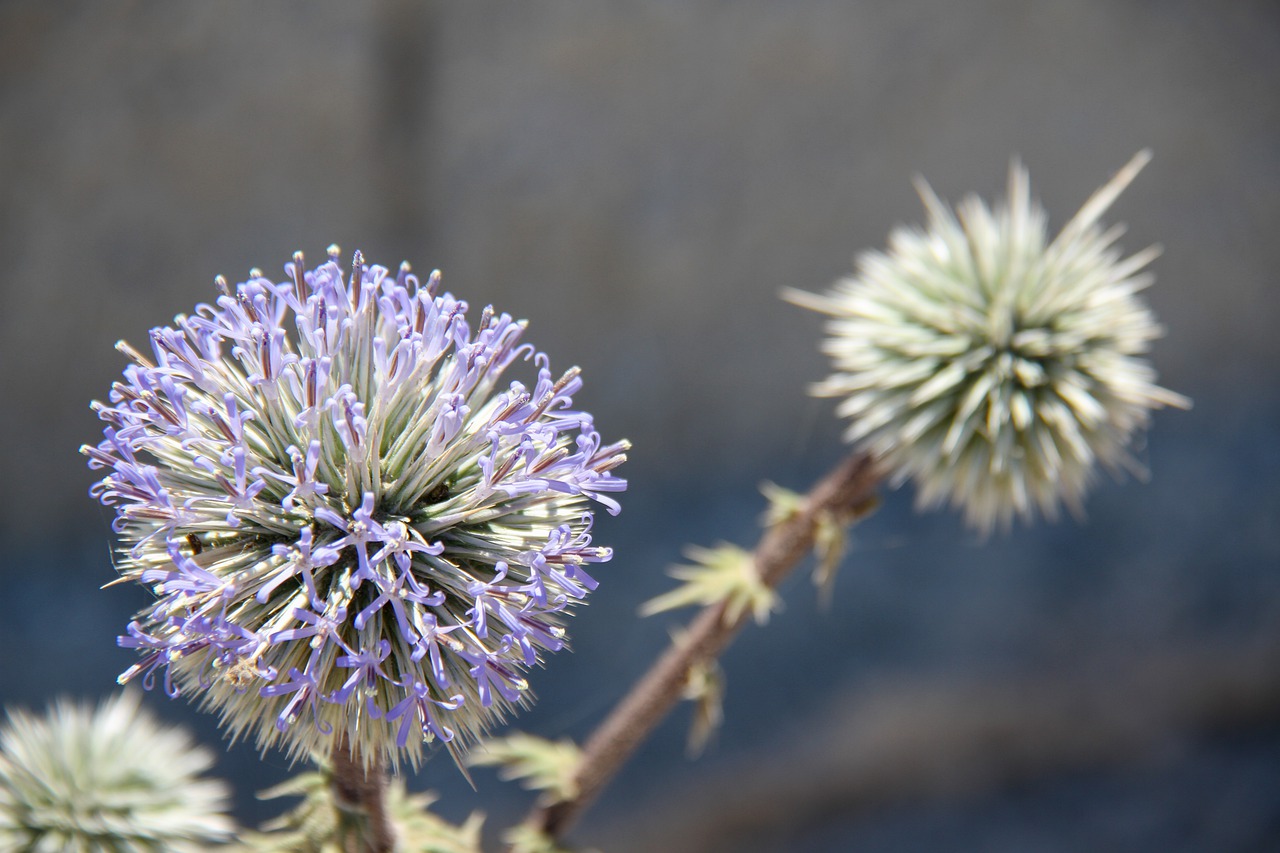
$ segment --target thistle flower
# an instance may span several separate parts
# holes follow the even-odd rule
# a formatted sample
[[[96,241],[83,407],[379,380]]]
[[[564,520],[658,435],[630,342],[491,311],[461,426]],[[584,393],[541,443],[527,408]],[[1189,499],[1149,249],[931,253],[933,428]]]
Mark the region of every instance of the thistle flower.
[[[421,283],[404,264],[395,276],[356,257],[347,283],[331,246],[329,262],[307,272],[300,252],[286,268],[288,280],[275,284],[256,270],[232,289],[220,278],[218,300],[151,332],[152,360],[123,342],[116,346],[132,360],[106,403],[93,406],[107,424],[101,444],[82,448],[92,467],[108,472],[90,494],[116,509],[114,528],[122,539],[119,573],[154,590],[158,602],[138,614],[119,643],[143,656],[119,678],[151,687],[159,674],[167,694],[198,690],[235,737],[251,733],[262,749],[279,744],[295,757],[318,749],[338,732],[366,762],[420,760],[425,742],[438,740],[457,750],[529,695],[523,671],[565,644],[563,619],[597,585],[584,566],[610,559],[611,549],[591,544],[592,500],[617,513],[611,494],[626,487],[611,471],[625,459],[626,442],[603,444],[590,415],[571,406],[581,382],[577,367],[555,379],[546,356],[520,341],[526,325],[486,307],[473,333],[466,319],[467,304],[439,291],[438,272]],[[533,386],[498,381],[521,358],[537,366]]]
[[[1092,196],[1055,239],[1049,239],[1045,212],[1031,200],[1027,171],[1015,162],[1011,167],[1007,201],[993,211],[972,196],[953,214],[922,180],[916,183],[930,220],[926,229],[900,227],[890,235],[888,252],[870,251],[859,256],[856,276],[839,281],[826,296],[787,290],[783,298],[832,316],[823,349],[833,360],[834,373],[812,389],[817,396],[843,397],[837,414],[853,419],[844,437],[875,454],[898,483],[913,478],[921,506],[932,507],[947,501],[963,510],[967,523],[986,533],[997,525],[1008,529],[1015,514],[1030,522],[1037,510],[1053,519],[1061,502],[1078,514],[1097,461],[1111,469],[1142,470],[1128,450],[1136,433],[1148,427],[1151,409],[1190,406],[1187,398],[1155,385],[1155,371],[1143,357],[1162,330],[1138,294],[1153,278],[1142,270],[1159,254],[1154,246],[1125,259],[1115,244],[1123,228],[1101,229],[1097,220],[1151,157],[1144,150]]]
[[[123,693],[105,701],[96,709],[59,700],[45,716],[11,710],[8,724],[0,730],[0,848],[5,850],[112,851],[195,853],[232,837],[234,826],[225,814],[230,793],[223,783],[199,776],[214,764],[210,753],[193,745],[190,736],[181,729],[161,726],[140,708],[136,693]]]

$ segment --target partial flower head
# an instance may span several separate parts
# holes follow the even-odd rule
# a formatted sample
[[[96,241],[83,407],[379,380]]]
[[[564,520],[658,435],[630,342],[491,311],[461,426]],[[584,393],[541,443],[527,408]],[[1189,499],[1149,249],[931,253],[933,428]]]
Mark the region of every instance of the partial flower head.
[[[328,262],[308,272],[299,252],[278,284],[255,270],[233,289],[220,279],[218,300],[151,332],[151,357],[119,343],[132,362],[97,412],[107,424],[101,443],[81,449],[105,475],[90,494],[115,508],[122,576],[152,589],[158,601],[138,615],[119,642],[142,656],[119,680],[162,680],[166,693],[199,692],[235,735],[252,734],[263,749],[278,743],[295,755],[323,749],[337,732],[365,759],[419,762],[425,742],[466,743],[528,695],[523,671],[565,644],[563,619],[596,585],[585,566],[610,559],[611,550],[591,543],[592,501],[617,512],[612,494],[626,487],[612,470],[625,460],[626,442],[603,443],[589,414],[573,408],[572,395],[582,386],[577,367],[555,377],[546,356],[521,340],[526,324],[488,308],[469,326],[466,303],[439,291],[438,272],[421,283],[404,264],[395,275],[356,256],[348,279],[332,246]],[[531,386],[501,378],[518,361],[532,362]]]
[[[1102,229],[1097,220],[1151,157],[1143,151],[1088,200],[1056,238],[1049,239],[1046,213],[1032,201],[1027,173],[1018,163],[1011,166],[1007,201],[993,211],[972,196],[953,214],[922,181],[917,185],[929,216],[927,229],[900,227],[891,234],[888,250],[862,253],[855,276],[840,281],[824,296],[788,290],[787,300],[832,316],[823,350],[832,358],[834,372],[814,388],[815,395],[843,398],[836,412],[852,420],[845,438],[875,454],[898,482],[913,479],[921,506],[932,507],[947,501],[963,510],[967,522],[984,532],[1009,526],[1016,515],[1030,522],[1037,511],[1054,518],[1061,503],[1078,513],[1097,464],[1142,470],[1128,451],[1135,435],[1148,426],[1152,409],[1189,406],[1187,398],[1155,385],[1156,373],[1144,356],[1163,331],[1138,293],[1153,280],[1144,270],[1159,252],[1153,247],[1126,258],[1115,245],[1123,228]]]
[[[232,837],[234,826],[226,814],[230,792],[222,782],[200,776],[213,765],[211,753],[194,745],[187,731],[162,726],[140,708],[136,693],[122,693],[95,709],[59,700],[44,716],[11,710],[8,723],[0,731],[0,849],[89,853],[97,851],[198,853]]]

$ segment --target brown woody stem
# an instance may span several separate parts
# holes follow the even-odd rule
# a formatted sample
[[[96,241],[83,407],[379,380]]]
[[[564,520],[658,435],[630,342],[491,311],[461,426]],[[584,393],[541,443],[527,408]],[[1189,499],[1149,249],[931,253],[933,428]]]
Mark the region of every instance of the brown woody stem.
[[[527,822],[555,840],[564,836],[632,754],[682,696],[692,666],[719,656],[750,617],[746,612],[734,620],[727,619],[724,602],[706,607],[694,620],[683,638],[669,647],[586,741],[577,778],[577,797],[534,809]],[[868,511],[881,477],[869,456],[856,452],[811,488],[800,511],[766,530],[753,552],[756,568],[765,584],[774,588],[801,562],[814,546],[816,528],[826,518],[847,524]]]
[[[333,799],[338,812],[338,829],[341,847],[347,853],[391,853],[395,847],[395,833],[386,809],[387,776],[381,760],[366,764],[352,748],[344,735],[337,735],[331,757]]]

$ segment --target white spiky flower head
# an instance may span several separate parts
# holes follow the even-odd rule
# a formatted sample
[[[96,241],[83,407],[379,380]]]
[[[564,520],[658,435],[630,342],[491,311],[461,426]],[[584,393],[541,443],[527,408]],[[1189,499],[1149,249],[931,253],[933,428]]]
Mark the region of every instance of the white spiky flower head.
[[[823,349],[833,360],[833,374],[812,388],[815,395],[843,398],[836,413],[853,420],[844,437],[876,455],[897,484],[912,478],[923,508],[947,502],[962,509],[967,523],[986,534],[996,527],[1008,528],[1016,515],[1029,522],[1038,511],[1053,519],[1062,503],[1077,514],[1097,465],[1142,471],[1128,450],[1135,436],[1149,425],[1151,411],[1165,406],[1188,407],[1190,400],[1155,384],[1156,373],[1144,356],[1163,331],[1138,293],[1154,280],[1145,269],[1160,251],[1155,246],[1125,258],[1116,243],[1124,227],[1102,228],[1097,221],[1151,157],[1143,150],[1098,191],[1052,240],[1044,210],[1031,198],[1028,174],[1016,161],[1011,165],[1007,200],[994,210],[972,195],[953,213],[921,179],[916,182],[928,215],[928,228],[898,227],[890,236],[888,250],[860,254],[855,276],[841,280],[825,296],[787,290],[784,299],[832,316]]]
[[[8,724],[0,729],[0,849],[84,853],[92,851],[197,853],[232,837],[234,826],[226,815],[229,791],[222,782],[200,776],[214,764],[210,752],[193,745],[190,735],[182,729],[162,726],[140,708],[137,695],[130,691],[107,700],[95,709],[60,699],[45,716],[10,710]]]

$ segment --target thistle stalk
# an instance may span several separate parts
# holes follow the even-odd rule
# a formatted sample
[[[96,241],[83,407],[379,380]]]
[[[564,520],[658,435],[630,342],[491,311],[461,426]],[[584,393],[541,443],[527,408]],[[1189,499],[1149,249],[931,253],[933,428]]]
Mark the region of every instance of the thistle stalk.
[[[705,607],[678,642],[674,642],[588,738],[576,779],[577,795],[571,799],[536,807],[526,822],[552,839],[563,838],[649,734],[680,699],[692,667],[719,656],[752,617],[748,611],[731,618],[727,615],[727,601]],[[813,548],[817,530],[825,517],[848,523],[866,513],[874,501],[874,492],[882,477],[869,454],[856,451],[811,488],[800,511],[767,529],[753,551],[753,560],[763,584],[775,589]]]
[[[387,777],[382,760],[375,757],[372,763],[367,764],[355,753],[346,737],[342,736],[335,742],[331,757],[333,801],[337,812],[338,836],[343,850],[347,853],[388,853],[395,849],[395,833],[386,808]]]

